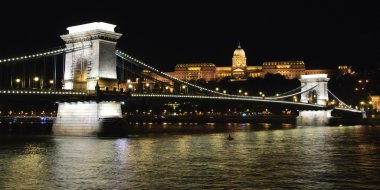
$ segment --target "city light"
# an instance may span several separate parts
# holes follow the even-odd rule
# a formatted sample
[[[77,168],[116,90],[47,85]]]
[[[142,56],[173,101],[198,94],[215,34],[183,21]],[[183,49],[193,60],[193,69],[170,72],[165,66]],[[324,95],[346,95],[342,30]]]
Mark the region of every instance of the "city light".
[[[49,80],[49,84],[54,84],[54,80]]]
[[[21,81],[20,77],[19,79],[18,77],[15,81],[16,83],[20,83]]]
[[[36,82],[39,81],[39,77],[35,77],[32,79]]]

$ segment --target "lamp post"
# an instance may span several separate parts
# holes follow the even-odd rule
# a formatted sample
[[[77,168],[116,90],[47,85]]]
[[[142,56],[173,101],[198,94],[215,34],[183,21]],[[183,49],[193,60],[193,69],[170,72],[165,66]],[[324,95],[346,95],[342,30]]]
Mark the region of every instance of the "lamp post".
[[[49,80],[50,88],[50,89],[54,89],[54,80]]]
[[[20,88],[20,84],[21,80],[20,78],[16,78],[15,83],[16,81],[16,88]]]
[[[36,76],[36,77],[33,78],[34,83],[33,87],[36,88],[40,88],[38,87],[38,83],[40,79],[40,78]],[[37,83],[37,87],[35,87],[36,85]]]
[[[150,84],[148,83],[146,83],[147,92],[151,91],[150,90]]]
[[[184,94],[187,93],[187,86],[185,85],[182,86],[183,92]]]

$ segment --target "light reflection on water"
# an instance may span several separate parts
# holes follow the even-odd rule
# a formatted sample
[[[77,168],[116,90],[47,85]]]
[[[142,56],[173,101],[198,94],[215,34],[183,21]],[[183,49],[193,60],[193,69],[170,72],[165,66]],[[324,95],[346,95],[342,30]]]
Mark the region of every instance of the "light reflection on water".
[[[96,138],[74,137],[27,137],[22,138],[8,137],[0,137],[0,189],[168,189],[200,189],[204,188],[237,189],[251,188],[266,189],[280,188],[301,189],[315,188],[322,189],[376,189],[380,184],[380,138],[380,127],[366,126],[336,127],[300,127],[288,129],[270,130],[253,130],[254,126],[246,125],[230,124],[226,132],[219,133],[135,135],[128,138]],[[234,138],[233,142],[225,140],[229,132]]]

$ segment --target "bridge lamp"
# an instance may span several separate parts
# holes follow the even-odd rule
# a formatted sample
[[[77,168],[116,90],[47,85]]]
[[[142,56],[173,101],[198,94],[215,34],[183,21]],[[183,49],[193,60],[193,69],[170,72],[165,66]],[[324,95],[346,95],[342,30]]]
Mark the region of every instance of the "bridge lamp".
[[[20,83],[21,81],[20,77],[19,79],[18,77],[15,81],[16,83]]]
[[[35,77],[32,79],[36,82],[40,81],[39,80],[39,77]]]
[[[167,90],[170,88],[167,86],[164,88]]]
[[[225,90],[223,90],[223,93],[226,94],[228,92]]]
[[[49,84],[54,84],[54,80],[49,80]]]
[[[184,85],[181,87],[184,89],[187,87]]]
[[[248,92],[245,92],[244,95],[247,96],[248,94]]]
[[[219,91],[219,88],[217,87],[214,89],[217,91]]]
[[[262,95],[263,94],[260,90],[259,94]]]
[[[146,87],[149,87],[149,83],[146,83]]]
[[[278,97],[279,95],[277,92],[276,96]]]
[[[240,93],[242,93],[242,90],[240,89],[237,91]]]

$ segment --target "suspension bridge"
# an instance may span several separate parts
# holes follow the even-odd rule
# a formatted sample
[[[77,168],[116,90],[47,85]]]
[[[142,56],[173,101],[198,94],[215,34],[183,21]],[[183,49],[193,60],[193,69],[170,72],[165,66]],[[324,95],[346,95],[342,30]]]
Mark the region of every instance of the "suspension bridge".
[[[204,101],[229,102],[242,102],[254,104],[277,105],[290,105],[299,109],[299,124],[307,125],[326,124],[331,116],[331,111],[335,109],[347,112],[360,113],[360,111],[353,109],[338,98],[328,89],[327,85],[329,78],[325,74],[313,75],[303,75],[300,80],[302,85],[297,88],[274,96],[263,97],[259,96],[246,96],[224,93],[185,81],[179,79],[159,70],[152,65],[144,62],[123,51],[116,48],[117,40],[123,35],[114,31],[115,25],[100,22],[68,27],[69,33],[60,36],[66,43],[64,47],[53,48],[42,52],[32,54],[0,59],[0,95],[3,99],[15,97],[32,100],[43,97],[59,103],[58,111],[53,130],[57,134],[77,134],[81,135],[96,134],[102,125],[102,118],[122,118],[121,103],[141,99],[145,101],[167,100]],[[339,103],[334,105],[329,104],[329,95]],[[296,96],[300,96],[299,102],[291,99]]]

